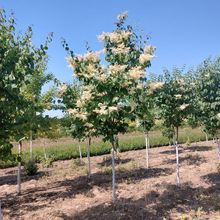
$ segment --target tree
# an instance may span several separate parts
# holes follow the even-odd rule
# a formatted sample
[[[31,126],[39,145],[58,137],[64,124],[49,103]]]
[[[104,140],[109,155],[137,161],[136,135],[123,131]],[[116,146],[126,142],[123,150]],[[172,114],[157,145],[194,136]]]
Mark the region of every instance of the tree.
[[[163,83],[157,83],[152,85],[152,87],[156,92],[156,103],[159,109],[159,118],[163,120],[164,131],[163,132],[169,139],[173,139],[173,143],[176,148],[176,152],[177,174],[177,183],[180,184],[179,173],[179,157],[178,155],[179,129],[184,119],[186,119],[189,113],[192,111],[193,108],[191,94],[192,87],[187,83],[187,78],[184,78],[183,70],[176,68],[174,68],[172,72],[165,70],[164,75],[164,79]]]
[[[81,142],[87,138],[88,140],[87,156],[88,162],[88,176],[90,179],[91,173],[90,150],[91,146],[91,138],[96,135],[96,131],[92,123],[91,122],[91,118],[87,118],[86,115],[86,110],[87,112],[86,106],[82,105],[86,104],[81,101],[82,100],[86,101],[89,95],[88,90],[89,89],[85,86],[76,84],[70,85],[63,84],[60,86],[59,97],[61,98],[60,102],[62,103],[61,108],[67,113],[70,120],[68,124],[68,131],[71,135],[73,138],[78,139],[79,143],[79,148],[80,160],[81,158],[81,149],[80,142]]]
[[[135,94],[140,92],[141,88],[141,83],[144,79],[145,75],[145,68],[150,66],[150,62],[153,58],[154,47],[150,46],[145,46],[146,42],[142,42],[140,37],[138,36],[130,25],[125,25],[125,20],[128,13],[124,13],[119,15],[116,24],[116,29],[110,33],[102,33],[98,38],[104,45],[104,50],[99,52],[88,51],[85,55],[76,55],[72,52],[70,52],[69,64],[73,69],[75,75],[80,82],[83,82],[83,93],[75,108],[70,110],[72,114],[90,124],[96,130],[98,134],[103,136],[103,140],[111,142],[112,148],[112,201],[115,202],[116,198],[115,169],[115,164],[116,138],[118,134],[126,132],[128,125],[128,119],[135,119],[135,110],[132,105]],[[108,63],[106,67],[103,67],[99,56],[101,52],[104,52],[106,61]],[[68,48],[68,45],[64,45]]]
[[[149,132],[152,128],[154,126],[155,114],[155,106],[153,94],[150,89],[150,85],[152,84],[143,84],[143,87],[139,94],[137,95],[135,103],[136,103],[136,108],[135,113],[137,118],[136,118],[138,126],[140,126],[143,128],[144,132],[145,141],[146,149],[146,165],[148,169],[149,167],[149,149],[150,145],[149,138]]]
[[[204,128],[205,132],[211,135],[216,138],[217,144],[218,144],[219,158],[220,160],[220,145],[218,136],[218,132],[220,128],[220,58],[214,60],[206,59],[198,69],[197,73],[196,88],[198,108],[198,118],[199,122]]]
[[[16,26],[15,21],[12,13],[9,18],[5,15],[5,11],[1,9],[0,12],[0,84],[0,155],[2,155],[6,152],[7,153],[11,153],[11,149],[10,138],[13,137],[18,140],[20,139],[22,135],[20,134],[16,137],[15,136],[19,133],[20,127],[18,130],[19,125],[23,125],[23,121],[26,108],[28,103],[23,94],[22,91],[23,86],[30,84],[30,80],[34,73],[35,67],[44,59],[46,52],[47,48],[47,44],[41,45],[39,49],[32,44],[32,30],[30,26],[28,29],[23,35],[16,33]]]

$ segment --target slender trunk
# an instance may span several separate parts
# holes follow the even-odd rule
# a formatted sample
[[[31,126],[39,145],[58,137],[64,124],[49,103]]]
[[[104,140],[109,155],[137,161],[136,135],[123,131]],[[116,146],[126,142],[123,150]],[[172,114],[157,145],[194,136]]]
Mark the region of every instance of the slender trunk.
[[[88,163],[88,176],[90,179],[91,173],[91,168],[90,155],[90,149],[91,143],[91,139],[89,136],[88,143],[88,149],[87,153]]]
[[[112,144],[112,202],[114,205],[116,198],[116,189],[115,174],[115,143],[113,139]]]
[[[176,171],[177,183],[179,186],[180,182],[179,167],[179,154],[178,149],[178,145],[177,142],[175,148],[176,146]]]
[[[18,166],[17,181],[17,194],[19,195],[21,192],[21,155],[22,147],[22,143],[23,142],[19,141],[18,150],[18,156],[19,160],[18,161]]]
[[[79,150],[80,160],[81,163],[82,161],[82,155],[80,142],[78,146]]]
[[[44,139],[44,149],[43,147],[44,152],[44,156],[45,160],[47,159],[46,148],[46,144]]]
[[[145,134],[145,139],[146,153],[146,167],[149,168],[149,149],[148,151],[149,145],[149,135],[148,131],[145,131],[144,136]]]
[[[215,137],[218,149],[218,155],[220,161],[220,142],[216,134],[216,137]]]
[[[33,134],[31,129],[30,132],[30,160],[33,160]]]
[[[0,220],[3,220],[3,215],[1,207],[1,201],[0,203]]]
[[[179,131],[178,127],[176,127],[176,139],[175,143],[176,153],[176,171],[177,185],[181,184],[180,183],[180,179],[179,168],[179,151],[178,147],[179,147],[178,143],[179,133],[178,135]]]
[[[176,142],[179,143],[179,127],[176,127]]]
[[[207,143],[208,141],[208,136],[206,132],[205,131],[206,141]]]

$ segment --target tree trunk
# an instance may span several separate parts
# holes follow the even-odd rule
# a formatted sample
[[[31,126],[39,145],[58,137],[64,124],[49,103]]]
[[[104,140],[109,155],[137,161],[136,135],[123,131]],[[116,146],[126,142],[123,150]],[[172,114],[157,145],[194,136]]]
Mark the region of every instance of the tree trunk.
[[[88,178],[90,178],[91,174],[91,168],[90,155],[90,149],[91,143],[91,139],[89,136],[88,143],[88,149],[87,153],[88,163]]]
[[[22,147],[22,143],[23,142],[19,141],[18,150],[18,155],[19,159],[18,162],[18,166],[17,181],[17,194],[19,195],[21,192],[21,155]]]
[[[3,215],[1,207],[1,201],[0,203],[0,220],[3,220]]]
[[[30,132],[30,160],[33,160],[33,134],[31,129]]]
[[[179,157],[178,146],[177,141],[175,146],[176,148],[176,174],[177,180],[177,184],[178,186],[180,182],[179,169]]]
[[[44,156],[45,160],[47,159],[46,148],[46,144],[44,139],[44,149],[43,147],[44,152]]]
[[[116,189],[115,174],[115,143],[113,139],[112,144],[112,202],[114,205],[116,198]]]
[[[149,135],[148,131],[145,131],[144,136],[145,134],[145,139],[146,153],[146,167],[149,168],[149,149],[148,151],[149,145]]]
[[[80,164],[82,161],[82,156],[81,147],[80,142],[78,146],[80,158]]]
[[[205,131],[206,141],[207,143],[208,141],[208,136],[206,132]]]
[[[179,134],[179,130],[177,126],[176,129],[176,138],[175,145],[174,145],[176,149],[176,171],[177,185],[181,184],[180,183],[179,167],[179,151],[178,146],[179,148],[178,142]]]
[[[218,149],[218,155],[220,161],[220,142],[216,134],[216,137],[215,137]]]

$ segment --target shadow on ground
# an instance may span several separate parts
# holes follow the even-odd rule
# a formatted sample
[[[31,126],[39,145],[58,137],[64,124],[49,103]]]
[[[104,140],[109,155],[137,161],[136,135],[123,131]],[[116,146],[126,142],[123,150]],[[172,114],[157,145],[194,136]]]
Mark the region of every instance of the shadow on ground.
[[[198,154],[194,155],[191,155],[189,154],[184,157],[179,157],[179,161],[180,165],[182,163],[186,163],[188,165],[194,165],[198,166],[208,161],[204,158],[206,157],[200,156]],[[162,162],[165,164],[175,164],[176,162],[176,158],[172,159],[166,159]]]
[[[172,210],[176,210],[178,213],[183,214],[190,215],[191,218],[196,219],[209,219],[209,212],[216,212],[220,211],[220,184],[215,184],[208,188],[199,187],[193,188],[191,183],[187,183],[180,186],[173,185],[169,185],[165,186],[165,191],[160,194],[156,191],[152,191],[141,198],[136,200],[130,199],[119,198],[115,205],[106,203],[95,206],[88,208],[83,211],[78,213],[71,216],[61,213],[59,216],[66,220],[74,219],[75,220],[82,220],[86,219],[95,220],[97,219],[102,220],[110,220],[114,219],[121,220],[133,219],[144,220],[152,220],[173,219],[171,215]]]
[[[95,196],[92,191],[93,187],[99,187],[100,190],[106,190],[110,189],[112,181],[111,174],[104,174],[101,172],[91,174],[91,178],[89,179],[85,176],[81,176],[73,179],[69,179],[52,183],[44,187],[39,187],[26,190],[19,196],[15,194],[8,194],[5,196],[0,197],[3,209],[6,208],[11,209],[9,214],[11,218],[15,217],[17,215],[17,211],[20,210],[21,214],[27,212],[31,212],[35,206],[35,210],[42,207],[34,204],[39,202],[44,203],[47,207],[56,200],[63,200],[66,198],[74,198],[78,194],[83,194],[86,196],[91,197]],[[169,175],[173,173],[173,170],[168,168],[151,168],[149,169],[139,168],[133,170],[117,172],[116,175],[116,182],[119,183],[126,181],[127,184],[134,182],[140,181],[143,179],[152,178]]]

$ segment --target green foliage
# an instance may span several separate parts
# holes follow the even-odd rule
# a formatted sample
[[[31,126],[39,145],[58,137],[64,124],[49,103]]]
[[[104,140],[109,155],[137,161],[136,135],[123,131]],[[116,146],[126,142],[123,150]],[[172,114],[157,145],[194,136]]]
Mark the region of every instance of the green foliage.
[[[37,174],[38,168],[36,163],[35,160],[30,160],[24,163],[24,165],[25,171],[28,176],[32,176]]]
[[[55,161],[55,156],[52,154],[49,155],[49,156],[45,158],[44,156],[40,156],[40,161],[43,165],[44,167],[48,168],[53,166],[53,162]]]
[[[198,74],[196,83],[197,101],[197,106],[198,106],[197,110],[198,120],[203,127],[204,125],[204,131],[213,136],[217,135],[217,133],[220,128],[220,58],[216,58],[218,59],[212,61],[209,59],[205,60],[202,65],[198,68],[197,74]]]
[[[159,112],[158,117],[163,120],[164,134],[170,139],[174,138],[175,133],[178,140],[178,129],[186,118],[193,112],[194,106],[192,101],[193,99],[192,94],[193,87],[188,83],[189,81],[185,74],[183,74],[183,69],[174,68],[171,72],[167,70],[164,71],[164,76],[163,83],[164,83],[162,87],[156,90],[156,99],[155,99]]]
[[[16,32],[16,24],[12,13],[8,18],[6,15],[4,10],[0,9],[0,83],[0,138],[1,142],[0,145],[9,146],[10,140],[11,137],[17,140],[24,136],[25,131],[25,127],[28,121],[30,121],[29,115],[30,109],[34,109],[36,106],[31,105],[37,100],[39,92],[39,86],[43,83],[40,77],[38,77],[40,72],[42,74],[45,69],[46,57],[47,57],[46,52],[48,48],[48,44],[51,40],[50,35],[47,39],[45,43],[38,48],[33,45],[32,40],[32,28],[28,26],[28,30],[23,34]],[[44,82],[48,80],[48,76],[47,79],[43,79]],[[35,111],[38,111],[38,107]]]

